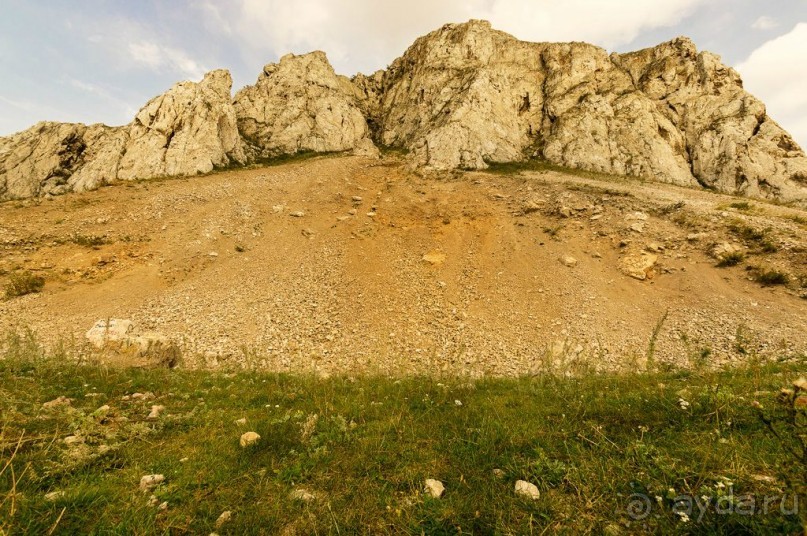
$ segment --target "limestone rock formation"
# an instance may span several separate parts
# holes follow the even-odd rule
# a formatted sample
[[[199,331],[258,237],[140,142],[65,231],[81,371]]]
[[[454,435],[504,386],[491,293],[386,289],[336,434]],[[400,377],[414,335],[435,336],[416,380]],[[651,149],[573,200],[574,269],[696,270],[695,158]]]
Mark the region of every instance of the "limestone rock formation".
[[[439,169],[483,169],[491,162],[512,162],[536,157],[573,168],[644,177],[653,180],[688,186],[701,185],[724,192],[803,202],[807,201],[807,158],[791,137],[766,115],[765,105],[743,90],[739,75],[708,52],[698,53],[690,40],[682,38],[643,51],[618,55],[588,44],[527,43],[491,28],[486,21],[471,21],[465,24],[449,24],[419,40],[381,76],[354,78],[354,84],[364,99],[362,106],[379,142],[409,149],[416,164]]]
[[[182,82],[148,103],[128,126],[40,123],[28,130],[0,140],[0,201],[92,189],[113,181],[204,173],[220,167],[305,151],[344,152],[377,159],[379,145],[407,149],[414,165],[441,170],[482,169],[490,163],[543,159],[566,167],[609,173],[807,205],[807,156],[788,134],[767,115],[765,105],[744,90],[739,75],[709,52],[699,52],[686,37],[633,53],[609,55],[604,49],[582,43],[528,43],[491,28],[485,20],[447,25],[419,39],[386,70],[349,79],[335,73],[323,52],[284,56],[277,64],[266,64],[255,85],[244,88],[231,98],[232,79],[227,71],[212,71],[200,83]]]
[[[365,118],[357,104],[356,90],[347,78],[336,75],[323,52],[318,51],[298,56],[290,54],[283,57],[278,64],[266,65],[254,86],[249,86],[236,93],[234,104],[238,119],[238,128],[250,151],[252,158],[267,158],[283,154],[292,154],[303,151],[328,152],[352,150],[361,142],[368,139],[369,131]]]
[[[53,123],[40,123],[25,131],[0,140],[0,199],[15,199],[93,189],[116,180],[146,179],[161,176],[189,175],[208,172],[217,167],[245,161],[230,95],[232,82],[229,72],[220,69],[207,74],[200,83],[181,82],[162,95],[150,101],[137,115],[132,123],[122,127]]]
[[[121,158],[118,178],[125,180],[165,175],[170,176],[206,173],[217,167],[245,161],[237,129],[235,112],[231,104],[232,79],[228,71],[218,70],[208,73],[200,83],[182,82],[176,85],[166,93],[150,101],[136,116],[129,128],[129,141],[125,155]]]

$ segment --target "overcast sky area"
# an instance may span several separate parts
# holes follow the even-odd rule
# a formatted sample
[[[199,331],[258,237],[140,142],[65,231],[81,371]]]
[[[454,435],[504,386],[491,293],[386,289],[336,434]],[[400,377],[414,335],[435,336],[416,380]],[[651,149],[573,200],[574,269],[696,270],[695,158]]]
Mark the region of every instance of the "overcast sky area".
[[[741,73],[747,89],[768,104],[768,113],[807,148],[807,0],[471,0],[74,0],[0,0],[0,136],[22,130],[41,120],[114,124],[127,124],[143,104],[181,80],[199,80],[208,69],[227,68],[233,73],[234,90],[254,82],[264,64],[277,61],[284,53],[324,50],[338,73],[350,75],[384,68],[416,39],[448,22],[462,22],[474,18],[490,20],[495,27],[528,41],[587,41],[618,53],[648,47],[683,34],[692,38],[700,49],[715,52]]]

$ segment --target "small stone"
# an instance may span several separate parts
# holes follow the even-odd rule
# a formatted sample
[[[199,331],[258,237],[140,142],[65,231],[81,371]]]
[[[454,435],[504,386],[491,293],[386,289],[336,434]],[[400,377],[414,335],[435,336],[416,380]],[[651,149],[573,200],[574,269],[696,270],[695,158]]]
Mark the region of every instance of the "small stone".
[[[219,256],[218,252],[213,251],[208,253],[208,256],[213,257],[215,257],[214,258]]]
[[[492,472],[493,474],[497,479],[501,479],[505,477],[505,471],[499,468],[494,468]]]
[[[284,211],[285,207],[284,205],[274,205],[272,208],[273,213],[278,214],[278,213],[282,213]]]
[[[305,216],[305,213],[302,211],[294,211],[296,212],[292,212],[289,214],[291,217],[300,218],[301,218]]]
[[[247,419],[245,418],[241,418],[237,420],[236,419],[235,423],[242,426],[247,424]]]
[[[139,487],[141,491],[149,491],[155,488],[160,484],[165,481],[164,475],[160,474],[144,475],[140,481]]]
[[[361,203],[363,200],[364,199],[360,196],[354,196],[353,195],[352,200],[354,203]]]
[[[366,213],[367,217],[374,217],[378,214],[374,211],[373,211]]]
[[[357,210],[356,209],[352,209],[348,211],[348,213],[349,215],[354,216],[357,214]]]
[[[218,518],[215,523],[215,528],[219,529],[225,524],[231,520],[232,515],[232,511],[224,511]]]
[[[523,480],[518,480],[515,484],[515,492],[517,495],[536,500],[540,498],[540,492],[535,485]]]
[[[316,233],[312,229],[306,228],[301,231],[301,234],[305,237],[309,239],[313,239]]]
[[[633,254],[627,255],[620,260],[620,268],[622,272],[631,277],[640,280],[652,279],[654,273],[654,269],[658,260],[658,255],[643,252],[640,254]]]
[[[558,213],[561,217],[566,218],[570,218],[572,215],[572,211],[569,207],[563,206],[562,206],[558,209]]]
[[[639,233],[643,233],[645,229],[645,223],[643,222],[635,222],[630,225],[629,229],[634,232]]]
[[[149,414],[146,418],[150,420],[158,419],[161,413],[165,410],[165,406],[161,405],[153,405]]]
[[[41,408],[47,410],[71,406],[72,402],[72,399],[63,396],[59,396],[59,397],[43,404]]]
[[[109,405],[103,405],[94,411],[92,415],[97,418],[101,417],[105,417],[109,412],[111,408],[110,407]]]
[[[164,502],[162,502],[158,507],[158,511],[164,511],[168,509],[168,502],[166,501]]]
[[[156,495],[152,494],[149,499],[147,503],[149,507],[154,507],[158,506],[160,502]]]
[[[646,221],[648,220],[648,216],[646,213],[640,212],[634,212],[626,215],[625,218],[626,221]]]
[[[74,435],[70,435],[70,436],[65,437],[63,441],[66,445],[75,445],[83,443],[83,439],[79,436]]]
[[[430,496],[436,499],[441,498],[445,490],[445,488],[442,482],[437,480],[431,479],[427,479],[425,482],[425,492]]]
[[[254,432],[245,432],[240,438],[240,447],[246,448],[254,446],[260,441],[261,437],[260,435]]]
[[[446,259],[446,255],[444,253],[437,251],[431,251],[423,256],[422,259],[425,262],[434,266],[438,266],[443,264]]]
[[[290,499],[303,502],[310,502],[316,499],[315,495],[304,489],[300,488],[293,490],[290,494]]]
[[[566,255],[560,258],[560,260],[563,265],[571,268],[577,266],[578,262],[575,258],[571,256]]]
[[[55,491],[47,493],[44,497],[47,502],[53,502],[65,497],[65,492],[63,491]]]
[[[793,385],[796,390],[802,390],[807,391],[807,378],[805,377],[800,377],[800,378],[795,381],[794,381]]]

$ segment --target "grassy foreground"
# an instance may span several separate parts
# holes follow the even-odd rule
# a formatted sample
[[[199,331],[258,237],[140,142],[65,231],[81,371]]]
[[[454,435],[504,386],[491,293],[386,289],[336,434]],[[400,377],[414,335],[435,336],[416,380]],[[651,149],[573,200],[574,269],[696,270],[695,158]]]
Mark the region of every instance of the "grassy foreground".
[[[801,533],[806,466],[793,456],[800,454],[798,438],[782,424],[789,415],[774,398],[805,371],[805,361],[755,366],[729,372],[673,372],[630,376],[552,377],[477,380],[414,378],[320,378],[254,373],[116,369],[61,363],[18,340],[0,361],[0,534],[186,534],[486,534]],[[516,496],[513,488],[518,478],[536,484],[542,493],[538,501]],[[446,491],[440,500],[424,495],[423,484],[427,477],[443,481]],[[138,490],[142,475],[163,474],[166,480],[151,492]],[[782,435],[776,439],[751,403],[757,399]],[[258,445],[242,449],[238,438],[248,430],[261,435]],[[72,399],[70,404],[45,409],[42,404],[63,395]],[[315,495],[309,502],[291,497],[296,489]],[[155,404],[166,407],[158,419],[146,419]],[[218,517],[229,510],[231,519],[217,525]]]

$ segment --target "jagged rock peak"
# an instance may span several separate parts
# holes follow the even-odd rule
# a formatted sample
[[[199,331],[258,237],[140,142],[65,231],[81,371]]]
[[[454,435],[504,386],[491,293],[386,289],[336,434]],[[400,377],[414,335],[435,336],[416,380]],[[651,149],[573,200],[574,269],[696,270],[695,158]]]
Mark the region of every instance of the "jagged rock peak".
[[[234,100],[239,130],[248,147],[251,158],[267,158],[282,154],[292,154],[303,151],[325,152],[346,151],[368,143],[369,129],[364,116],[358,105],[357,90],[348,79],[335,73],[324,52],[317,51],[302,55],[287,54],[276,64],[269,64],[264,67],[255,85],[246,87],[237,93]]]
[[[218,70],[207,73],[201,82],[180,82],[165,93],[149,101],[137,114],[130,124],[122,127],[53,123],[40,123],[25,131],[0,140],[0,199],[14,199],[92,189],[117,180],[145,179],[162,176],[190,175],[209,172],[216,167],[246,162],[237,129],[235,112],[231,102],[232,78],[227,70]]]

